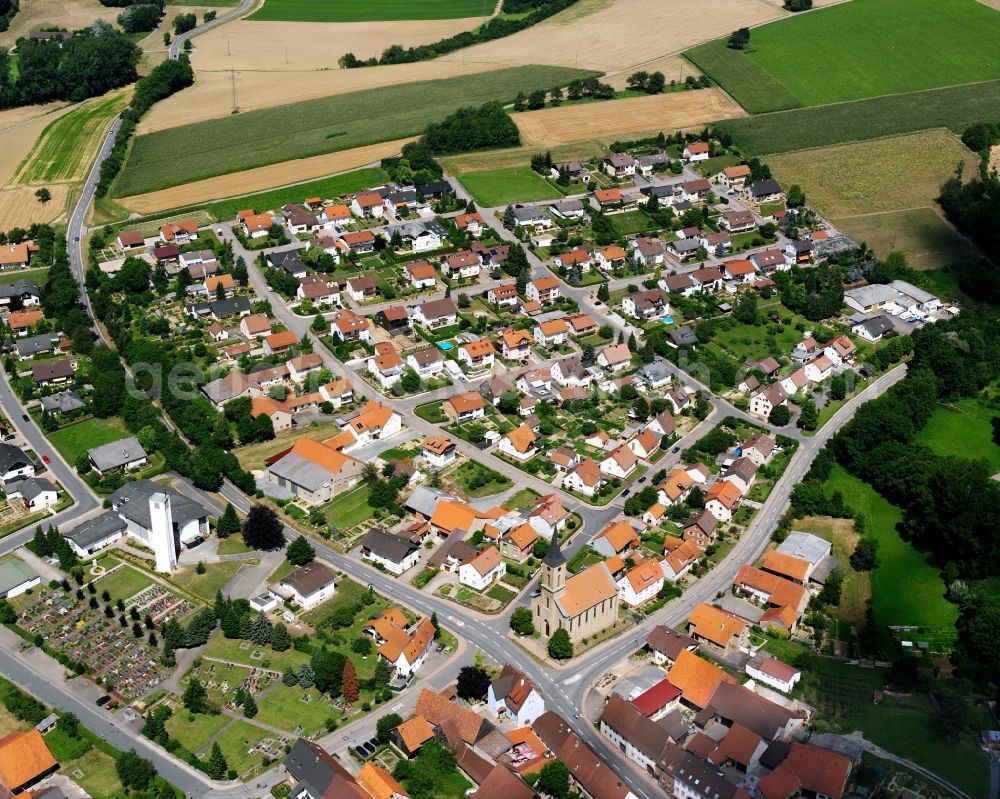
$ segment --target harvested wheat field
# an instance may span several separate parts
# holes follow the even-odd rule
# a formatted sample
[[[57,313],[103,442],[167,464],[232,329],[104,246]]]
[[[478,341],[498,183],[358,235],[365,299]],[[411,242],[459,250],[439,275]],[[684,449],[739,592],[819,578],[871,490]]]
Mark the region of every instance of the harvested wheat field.
[[[235,81],[238,108],[243,111],[270,107],[303,100],[416,81],[451,77],[498,68],[492,64],[472,65],[440,60],[348,70],[339,69],[336,61],[349,50],[360,58],[378,54],[392,44],[412,45],[426,43],[476,26],[479,19],[472,19],[370,23],[313,23],[232,21],[197,37],[191,59],[197,75],[195,85],[156,104],[138,127],[141,134],[231,114],[233,87]]]
[[[144,215],[230,197],[235,197],[306,181],[373,164],[386,157],[398,154],[403,145],[414,139],[408,138],[323,155],[289,161],[207,179],[153,192],[119,199],[117,203],[130,211]]]
[[[697,0],[581,0],[577,4],[547,20],[512,36],[475,46],[448,56],[449,61],[464,56],[466,63],[483,62],[503,64],[538,63],[586,68],[614,72],[682,51],[694,45],[731,33],[734,28],[753,25],[787,16],[778,3],[761,0],[714,0],[708,14],[704,3]]]
[[[0,190],[0,229],[8,230],[14,227],[26,227],[33,223],[45,223],[57,221],[64,217],[69,193],[71,186],[67,184],[55,184],[48,186],[51,196],[50,201],[44,204],[39,202],[35,196],[36,187],[9,188]]]
[[[20,9],[13,18],[9,29],[0,34],[0,46],[8,47],[14,45],[17,39],[34,30],[53,25],[72,30],[87,26],[97,19],[114,22],[123,9],[103,6],[96,0],[21,0]]]
[[[525,145],[550,146],[573,141],[661,131],[672,132],[676,130],[698,126],[714,120],[742,116],[746,113],[720,89],[707,89],[568,106],[513,114]]]
[[[10,109],[0,113],[0,186],[6,185],[23,160],[31,150],[39,136],[48,124],[71,110],[73,107],[60,102],[55,102],[47,104]]]

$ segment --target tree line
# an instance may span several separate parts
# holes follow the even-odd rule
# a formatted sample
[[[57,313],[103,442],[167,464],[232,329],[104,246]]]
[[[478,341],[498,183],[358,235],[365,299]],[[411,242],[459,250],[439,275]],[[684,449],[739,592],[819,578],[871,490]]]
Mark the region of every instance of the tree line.
[[[155,103],[194,83],[194,74],[187,56],[182,54],[177,60],[167,59],[155,67],[149,74],[138,81],[130,105],[122,114],[120,127],[116,135],[112,151],[101,166],[99,181],[96,190],[96,197],[104,197],[124,163],[129,142],[140,119]]]
[[[519,5],[533,6],[533,10],[525,16],[518,19],[495,17],[477,29],[466,31],[433,43],[405,48],[400,45],[393,45],[385,49],[379,58],[359,59],[351,52],[345,54],[337,61],[342,68],[355,68],[379,65],[405,63],[427,60],[477,44],[505,37],[525,29],[573,5],[578,0],[520,0]]]
[[[66,41],[41,41],[26,37],[18,40],[16,78],[11,67],[11,58],[7,48],[0,48],[0,108],[35,104],[58,100],[74,102],[101,95],[113,89],[132,83],[137,77],[137,65],[142,51],[123,34],[104,21],[95,21],[90,27],[76,32]]]
[[[430,124],[419,142],[429,153],[434,155],[518,146],[520,142],[519,132],[516,125],[498,101],[491,101],[477,108],[471,107],[458,109],[440,122]]]

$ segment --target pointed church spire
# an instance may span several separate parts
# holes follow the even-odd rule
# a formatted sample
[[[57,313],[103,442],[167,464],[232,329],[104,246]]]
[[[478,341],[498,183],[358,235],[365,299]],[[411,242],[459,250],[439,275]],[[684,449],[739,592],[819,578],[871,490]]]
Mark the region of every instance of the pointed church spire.
[[[543,559],[543,564],[549,567],[557,568],[565,564],[567,561],[561,551],[558,531],[553,533],[548,551]]]

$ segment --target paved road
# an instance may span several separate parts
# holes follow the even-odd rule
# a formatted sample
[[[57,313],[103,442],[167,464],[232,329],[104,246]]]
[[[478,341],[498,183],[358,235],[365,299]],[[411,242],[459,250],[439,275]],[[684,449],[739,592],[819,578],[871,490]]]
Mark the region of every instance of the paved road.
[[[179,35],[170,43],[167,56],[175,61],[179,56],[184,42],[198,35],[238,17],[250,10],[257,0],[242,0],[239,6],[185,33]]]

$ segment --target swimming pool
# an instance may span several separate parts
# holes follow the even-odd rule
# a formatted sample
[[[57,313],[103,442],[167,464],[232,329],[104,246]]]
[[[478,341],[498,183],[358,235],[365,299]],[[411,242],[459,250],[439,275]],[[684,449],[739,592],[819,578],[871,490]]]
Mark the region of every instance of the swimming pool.
[[[667,324],[672,324],[674,320],[672,316],[666,316],[661,319],[662,323]]]
[[[443,351],[447,351],[451,350],[454,346],[452,342],[448,341],[442,341],[437,344],[438,348]]]

